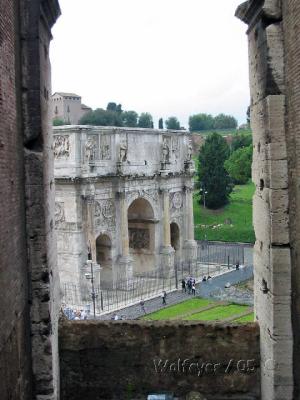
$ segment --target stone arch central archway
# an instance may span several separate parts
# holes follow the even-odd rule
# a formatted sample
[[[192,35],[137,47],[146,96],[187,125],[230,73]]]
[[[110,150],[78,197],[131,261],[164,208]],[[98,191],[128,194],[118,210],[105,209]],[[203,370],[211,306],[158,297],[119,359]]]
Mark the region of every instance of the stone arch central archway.
[[[131,204],[128,209],[128,220],[129,242],[130,254],[133,260],[133,270],[134,274],[142,274],[155,268],[155,226],[154,211],[149,201],[143,198],[136,198]]]

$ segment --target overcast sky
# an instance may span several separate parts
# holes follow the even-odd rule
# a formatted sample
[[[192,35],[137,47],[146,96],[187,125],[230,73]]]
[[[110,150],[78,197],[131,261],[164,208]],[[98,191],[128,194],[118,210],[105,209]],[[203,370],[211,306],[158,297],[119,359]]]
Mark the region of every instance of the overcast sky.
[[[82,96],[82,102],[93,108],[105,108],[109,100],[122,104],[124,110],[135,110],[139,112],[151,112],[156,122],[159,117],[177,116],[183,126],[188,127],[188,117],[192,114],[203,112],[215,115],[222,112],[234,115],[241,124],[246,120],[246,112],[249,102],[246,26],[234,17],[235,9],[243,0],[60,0],[62,14],[53,30],[54,39],[51,45],[52,79],[53,91],[74,92]]]

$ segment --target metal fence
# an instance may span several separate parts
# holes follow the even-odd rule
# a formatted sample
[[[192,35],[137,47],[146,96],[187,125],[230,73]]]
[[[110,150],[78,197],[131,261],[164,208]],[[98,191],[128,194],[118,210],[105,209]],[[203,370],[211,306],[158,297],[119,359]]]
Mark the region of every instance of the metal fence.
[[[251,244],[239,243],[211,242],[213,241],[198,241],[197,256],[197,260],[204,263],[207,262],[214,264],[231,265],[235,265],[236,263],[243,264],[252,265],[253,261],[252,258],[252,250],[253,246]]]
[[[99,286],[95,286],[95,307],[97,315],[108,312],[111,312],[153,297],[160,295],[164,291],[168,292],[181,287],[182,280],[188,277],[192,277],[198,282],[202,280],[204,276],[214,276],[225,272],[235,267],[235,263],[252,265],[252,246],[241,244],[228,244],[203,241],[205,242],[198,242],[197,259],[197,263],[175,263],[174,269],[166,275],[164,271],[160,269],[155,269],[151,271],[135,274],[133,278],[129,280],[123,279],[119,280],[116,288],[104,289]],[[86,310],[91,313],[92,307],[91,288],[88,284],[80,288],[73,284],[64,284],[63,291],[63,300],[65,309]]]

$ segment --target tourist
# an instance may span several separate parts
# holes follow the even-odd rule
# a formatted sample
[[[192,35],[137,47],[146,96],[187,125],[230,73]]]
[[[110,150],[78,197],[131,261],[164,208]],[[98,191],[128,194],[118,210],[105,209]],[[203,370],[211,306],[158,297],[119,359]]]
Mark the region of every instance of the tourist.
[[[166,301],[167,294],[166,291],[163,291],[162,296],[162,304],[165,305],[167,304]]]
[[[143,299],[140,301],[140,303],[141,309],[144,314],[146,314],[145,305],[145,303]]]
[[[206,276],[204,276],[202,280],[202,282],[206,282],[207,280]]]
[[[192,295],[194,295],[195,297],[196,291],[195,282],[194,284],[193,282],[192,287]]]
[[[186,283],[185,279],[182,279],[182,292],[186,292]]]
[[[236,266],[236,270],[239,270],[239,261],[237,261]]]
[[[80,320],[81,318],[81,314],[79,310],[75,310],[75,316],[74,320]]]
[[[87,318],[86,312],[85,312],[82,308],[81,313],[80,319],[82,320],[86,320]]]
[[[188,283],[188,294],[191,294],[192,287],[192,283],[191,278],[189,278]]]

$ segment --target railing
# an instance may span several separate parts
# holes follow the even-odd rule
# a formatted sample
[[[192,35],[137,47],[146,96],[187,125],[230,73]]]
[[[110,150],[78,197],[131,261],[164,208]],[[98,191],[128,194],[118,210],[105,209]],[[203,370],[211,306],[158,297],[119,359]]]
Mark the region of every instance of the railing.
[[[230,244],[203,242],[199,242],[198,245],[197,263],[180,263],[176,262],[172,271],[166,276],[164,271],[158,268],[146,272],[135,274],[132,279],[119,279],[116,288],[104,289],[99,286],[95,286],[96,300],[95,299],[96,315],[121,309],[147,299],[161,295],[163,291],[167,292],[181,288],[181,282],[188,277],[192,277],[198,282],[202,280],[204,276],[213,276],[224,273],[229,270],[235,267],[236,263],[250,265],[252,265],[252,250],[251,246],[240,244]],[[88,314],[92,308],[91,293],[89,286],[79,288],[71,282],[63,285],[63,297],[64,307],[67,311],[68,317],[72,319],[72,310],[86,310]]]

